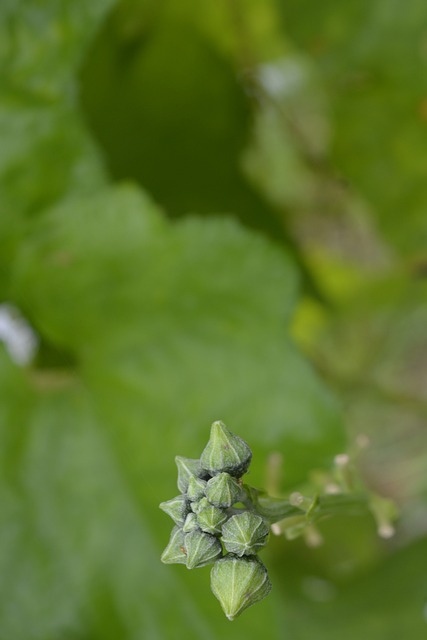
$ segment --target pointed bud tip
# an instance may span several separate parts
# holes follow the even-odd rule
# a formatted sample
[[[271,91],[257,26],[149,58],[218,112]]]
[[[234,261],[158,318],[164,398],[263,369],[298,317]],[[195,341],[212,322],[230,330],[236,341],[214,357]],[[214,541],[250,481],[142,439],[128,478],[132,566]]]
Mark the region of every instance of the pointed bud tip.
[[[200,460],[202,467],[212,475],[215,475],[222,472],[226,472],[236,477],[240,477],[247,471],[252,457],[252,453],[247,443],[230,431],[228,429],[222,421],[217,420],[211,425],[210,438],[201,456]]]
[[[243,558],[238,558],[232,554],[216,561],[211,571],[211,587],[212,591],[219,601],[226,616],[230,620],[234,620],[247,608],[260,601],[269,594],[271,587],[266,568],[257,557]]]
[[[203,480],[194,476],[189,479],[187,491],[187,496],[190,501],[195,501],[199,500],[204,496],[207,483]]]
[[[200,478],[206,475],[202,471],[199,459],[188,458],[181,456],[175,456],[175,461],[178,472],[177,486],[182,493],[187,493],[189,482],[192,477]]]
[[[187,500],[185,496],[179,495],[172,499],[159,504],[159,508],[172,518],[176,524],[181,525],[184,523],[186,516],[189,511],[189,505]]]
[[[222,553],[222,547],[218,539],[213,536],[199,530],[195,530],[185,535],[185,547],[187,555],[186,560],[186,565],[188,569],[198,568],[214,562]]]
[[[212,535],[220,535],[222,531],[222,526],[227,520],[227,514],[222,510],[212,505],[207,507],[199,512],[197,515],[197,523],[201,530]]]
[[[236,478],[225,472],[223,472],[216,475],[207,482],[205,494],[210,503],[217,507],[224,508],[230,507],[240,499],[242,492],[242,490],[240,485]]]
[[[186,564],[186,556],[184,546],[184,535],[183,530],[179,527],[174,527],[171,533],[169,542],[167,546],[164,550],[161,556],[161,561],[165,564]]]
[[[211,434],[212,432],[225,431],[223,430],[227,431],[227,428],[224,422],[220,420],[217,420],[213,422],[211,426]]]
[[[222,541],[227,551],[240,557],[254,555],[266,545],[269,532],[269,528],[261,516],[246,511],[240,514],[233,515],[222,527]]]

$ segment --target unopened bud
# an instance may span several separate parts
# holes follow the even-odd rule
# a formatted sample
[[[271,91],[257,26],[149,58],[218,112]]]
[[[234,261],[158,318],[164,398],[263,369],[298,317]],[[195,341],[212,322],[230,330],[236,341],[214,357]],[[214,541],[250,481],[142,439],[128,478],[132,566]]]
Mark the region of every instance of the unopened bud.
[[[198,568],[209,564],[222,555],[222,548],[219,540],[215,537],[206,533],[196,530],[186,533],[184,539],[184,544],[186,552],[186,565],[188,569]]]
[[[233,516],[223,525],[222,532],[222,540],[226,549],[230,552],[239,556],[256,554],[266,544],[269,531],[269,529],[262,517],[247,511]]]
[[[201,530],[212,535],[220,535],[222,530],[222,526],[227,520],[227,516],[224,511],[214,506],[209,506],[198,513],[196,519],[197,519],[197,523]]]
[[[192,511],[196,514],[200,512],[202,510],[210,506],[211,506],[209,502],[206,497],[202,497],[200,500],[196,501],[190,503],[190,507]]]
[[[189,479],[189,482],[187,492],[187,496],[190,501],[196,501],[200,499],[205,495],[205,491],[207,483],[203,480],[194,476]]]
[[[173,519],[176,524],[182,526],[189,511],[189,504],[185,496],[181,495],[162,503],[158,506]]]
[[[201,477],[203,474],[200,463],[200,459],[195,459],[187,458],[180,456],[176,456],[175,459],[178,471],[178,477],[177,484],[179,489],[182,493],[186,493],[188,488],[189,481],[191,477]]]
[[[172,563],[186,564],[186,554],[184,544],[184,533],[182,528],[178,527],[174,527],[171,533],[170,540],[161,557],[161,561],[166,564],[174,564]]]
[[[271,590],[271,584],[265,566],[255,557],[239,558],[235,556],[229,555],[216,561],[211,571],[211,588],[214,594],[218,599],[228,619],[233,620],[247,608],[265,598]]]
[[[217,421],[212,424],[209,442],[206,446],[201,456],[200,461],[202,468],[208,471],[212,476],[222,472],[226,472],[236,477],[241,477],[247,470],[251,461],[252,453],[248,445],[239,437],[231,433],[221,421]]]
[[[223,472],[215,476],[209,480],[206,486],[206,496],[210,503],[217,507],[228,508],[237,502],[242,492],[241,488],[236,479],[227,473]]]
[[[186,516],[186,519],[184,523],[183,528],[184,533],[189,533],[189,532],[199,528],[196,517],[195,513],[191,512]]]

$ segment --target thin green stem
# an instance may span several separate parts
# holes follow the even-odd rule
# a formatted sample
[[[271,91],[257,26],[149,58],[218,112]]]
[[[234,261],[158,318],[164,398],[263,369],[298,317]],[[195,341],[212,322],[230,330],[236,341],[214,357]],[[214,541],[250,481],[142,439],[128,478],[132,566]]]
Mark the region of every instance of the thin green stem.
[[[316,516],[320,517],[339,514],[352,515],[357,515],[365,513],[370,510],[370,496],[365,493],[344,493],[340,494],[328,494],[319,497],[319,503],[314,512]]]
[[[325,517],[339,514],[352,515],[364,514],[370,510],[370,498],[368,494],[360,493],[350,493],[330,494],[319,496],[312,500],[304,499],[301,505],[297,506],[286,499],[275,498],[254,490],[250,490],[245,505],[258,513],[263,517],[271,524],[296,516],[305,516],[309,522],[314,522]]]
[[[305,515],[305,511],[299,507],[293,505],[287,500],[279,499],[266,496],[258,497],[258,499],[254,510],[267,520],[271,524],[290,517]]]

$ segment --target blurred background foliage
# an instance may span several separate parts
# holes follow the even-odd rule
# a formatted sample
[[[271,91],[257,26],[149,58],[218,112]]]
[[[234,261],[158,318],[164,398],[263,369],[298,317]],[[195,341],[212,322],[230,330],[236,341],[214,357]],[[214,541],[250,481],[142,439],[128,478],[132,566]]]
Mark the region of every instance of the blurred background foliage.
[[[427,282],[427,6],[423,0],[326,1],[296,0],[121,0],[4,0],[0,7],[0,481],[0,639],[5,640],[73,640],[213,638],[338,638],[382,640],[425,638],[427,619]],[[328,470],[334,455],[369,440],[356,461],[368,487],[397,501],[402,515],[394,539],[379,541],[371,517],[342,517],[323,523],[321,547],[274,538],[264,556],[275,586],[270,597],[230,625],[209,590],[208,569],[187,573],[183,567],[165,567],[158,561],[171,527],[157,505],[175,492],[174,455],[199,456],[211,422],[219,417],[249,442],[255,453],[249,483],[283,493],[311,480],[316,469]]]

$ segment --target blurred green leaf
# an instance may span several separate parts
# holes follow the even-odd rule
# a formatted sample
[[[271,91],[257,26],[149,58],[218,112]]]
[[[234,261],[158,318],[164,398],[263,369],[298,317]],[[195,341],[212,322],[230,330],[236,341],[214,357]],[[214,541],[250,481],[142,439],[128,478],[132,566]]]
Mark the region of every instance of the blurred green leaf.
[[[96,189],[105,179],[98,154],[86,133],[76,108],[76,83],[75,74],[80,65],[86,48],[105,12],[111,4],[111,0],[98,0],[89,4],[51,0],[48,4],[22,0],[18,2],[2,2],[0,9],[0,134],[2,142],[0,152],[0,295],[7,295],[10,264],[17,246],[26,232],[27,218],[63,196]]]
[[[26,422],[2,422],[1,433],[3,443],[13,429],[24,430],[21,456],[14,468],[15,483],[2,484],[1,545],[0,563],[2,568],[0,616],[2,637],[25,638],[77,638],[158,637],[173,637],[175,625],[193,637],[213,638],[204,615],[180,579],[161,565],[158,557],[162,542],[152,537],[147,512],[134,498],[106,435],[94,413],[89,396],[79,383],[71,383],[62,389],[50,389],[39,381],[35,384],[40,393],[32,394],[31,413]],[[24,397],[29,385],[19,379],[12,391]],[[7,442],[1,451],[9,460],[13,452]],[[7,397],[2,397],[2,405],[7,407]],[[2,365],[2,377],[8,373]]]
[[[425,613],[427,578],[424,565],[419,561],[426,554],[426,540],[421,540],[404,550],[399,551],[377,566],[375,570],[367,572],[348,584],[339,586],[307,566],[302,571],[303,560],[297,567],[288,562],[275,564],[276,573],[272,578],[279,581],[277,586],[282,588],[283,602],[280,612],[283,632],[296,640],[305,640],[312,637],[337,640],[343,637],[356,640],[363,636],[370,640],[397,640],[406,634],[415,640],[421,640],[425,637],[426,619]],[[287,568],[288,574],[286,579],[279,577],[284,575]]]
[[[51,0],[41,3],[34,0],[6,0],[2,4],[0,10],[1,19],[0,23],[1,43],[0,52],[2,63],[2,75],[10,86],[46,99],[61,99],[74,88],[75,82],[74,76],[83,58],[88,44],[93,37],[106,12],[112,6],[112,0],[94,0],[90,4],[68,0]]]
[[[261,239],[246,233],[231,221],[202,222],[193,218],[174,225],[166,221],[149,199],[134,188],[124,187],[99,192],[95,197],[70,201],[50,212],[38,224],[16,263],[14,297],[44,336],[56,346],[74,353],[90,381],[122,429],[124,406],[127,422],[137,429],[142,420],[162,425],[170,434],[179,455],[193,454],[178,447],[195,442],[194,432],[200,433],[199,446],[203,445],[205,429],[216,417],[244,425],[249,439],[266,447],[289,448],[286,473],[287,484],[301,480],[312,465],[332,454],[342,443],[336,406],[287,338],[286,323],[290,316],[296,295],[295,272],[289,260],[279,251]],[[147,456],[147,465],[158,464],[158,459]],[[311,403],[300,401],[310,395]]]
[[[284,237],[284,231],[274,211],[245,178],[240,165],[240,156],[249,138],[252,107],[249,82],[241,76],[228,46],[222,44],[223,35],[237,46],[232,8],[223,3],[206,9],[214,18],[213,26],[207,27],[207,20],[199,17],[199,2],[188,0],[183,3],[163,2],[155,10],[149,2],[136,3],[120,2],[104,25],[87,56],[81,72],[81,102],[89,124],[105,155],[108,167],[114,180],[134,179],[150,192],[165,209],[168,215],[179,216],[190,213],[203,214],[233,214],[250,226],[262,229],[278,238]]]
[[[354,439],[361,433],[370,436],[370,445],[363,454],[362,460],[367,476],[378,490],[394,496],[410,518],[404,526],[405,534],[410,539],[425,532],[427,520],[426,502],[427,490],[426,474],[427,418],[426,386],[427,376],[427,345],[425,331],[427,320],[427,285],[421,280],[409,280],[405,272],[365,284],[356,296],[350,298],[324,322],[309,350],[325,376],[339,389],[347,408],[347,429]]]
[[[427,7],[423,0],[409,0],[403,12],[399,2],[386,0],[367,2],[329,0],[320,4],[312,0],[292,1],[280,3],[286,23],[287,33],[300,48],[311,56],[329,92],[333,114],[333,140],[331,158],[334,166],[374,207],[373,213],[385,235],[403,255],[416,258],[425,255],[427,228],[425,212],[427,197],[425,169],[425,150],[427,143],[426,108],[427,84],[425,80],[427,62],[425,24],[427,17]]]
[[[34,370],[29,380],[15,373],[4,357],[1,370],[7,381],[11,373],[17,380],[2,388],[2,407],[22,405],[23,416],[7,417],[1,425],[5,459],[12,459],[11,429],[25,429],[12,477],[2,486],[6,497],[3,514],[4,588],[2,626],[12,638],[104,637],[177,637],[176,633],[192,637],[215,637],[219,628],[223,637],[247,637],[267,623],[269,612],[247,617],[238,632],[227,630],[210,596],[207,573],[193,581],[159,563],[159,555],[166,542],[170,526],[156,506],[175,492],[174,454],[200,455],[212,418],[222,416],[250,442],[259,461],[253,475],[262,482],[262,461],[272,447],[285,451],[287,482],[299,481],[313,465],[322,464],[342,446],[342,432],[334,403],[286,338],[286,326],[295,296],[295,274],[292,266],[280,251],[231,222],[188,220],[177,225],[167,222],[148,199],[136,189],[121,187],[64,203],[36,221],[16,264],[14,294],[45,339],[76,354],[76,368],[52,375],[49,369]]]
[[[230,219],[230,214],[282,241],[284,228],[291,229],[296,255],[300,248],[321,290],[337,303],[335,308],[307,301],[306,325],[296,331],[319,369],[345,401],[350,435],[368,432],[373,444],[360,458],[370,484],[404,500],[398,543],[403,546],[425,534],[425,338],[426,304],[422,281],[409,285],[411,276],[399,271],[387,241],[411,259],[424,258],[426,229],[423,151],[425,144],[425,5],[412,0],[403,12],[397,3],[280,2],[137,2],[37,0],[5,1],[0,7],[0,298],[16,303],[40,336],[40,350],[32,367],[18,368],[0,347],[0,635],[3,640],[218,639],[344,637],[380,640],[425,636],[425,540],[402,549],[379,545],[371,518],[323,522],[324,547],[316,549],[275,539],[265,557],[275,583],[271,596],[230,626],[209,590],[209,571],[162,566],[159,558],[169,536],[170,522],[156,505],[176,494],[174,455],[200,456],[212,420],[221,418],[250,443],[254,456],[249,483],[261,486],[281,470],[265,466],[271,452],[283,454],[282,490],[305,480],[345,447],[340,406],[289,338],[289,325],[302,322],[293,312],[300,299],[295,263],[286,252]],[[110,186],[104,162],[115,180],[137,179],[170,216],[195,214],[172,223],[145,192],[131,185]],[[87,123],[95,133],[105,159],[90,138]],[[276,9],[284,15],[284,33]]]

